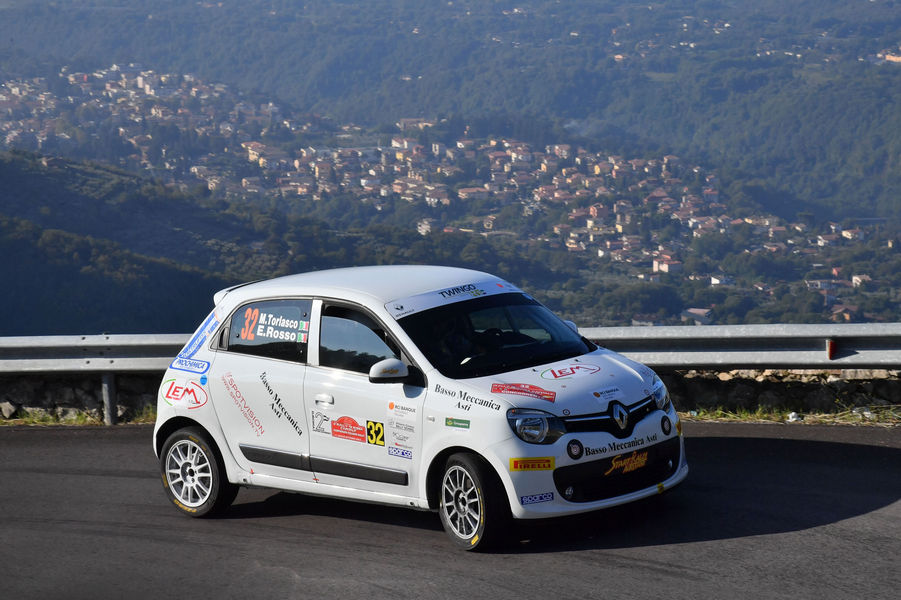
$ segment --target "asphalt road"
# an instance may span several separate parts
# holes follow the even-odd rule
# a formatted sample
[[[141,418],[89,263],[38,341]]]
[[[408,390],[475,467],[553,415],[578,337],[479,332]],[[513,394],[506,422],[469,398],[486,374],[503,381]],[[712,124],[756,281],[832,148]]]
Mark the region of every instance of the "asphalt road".
[[[850,427],[686,423],[687,451],[692,471],[683,485],[654,499],[585,516],[520,524],[516,541],[497,554],[471,554],[455,550],[446,539],[436,514],[257,490],[242,490],[226,518],[201,521],[180,515],[165,499],[151,447],[149,427],[79,428],[0,428],[0,598],[389,598],[729,598],[898,598],[901,578],[901,429]]]

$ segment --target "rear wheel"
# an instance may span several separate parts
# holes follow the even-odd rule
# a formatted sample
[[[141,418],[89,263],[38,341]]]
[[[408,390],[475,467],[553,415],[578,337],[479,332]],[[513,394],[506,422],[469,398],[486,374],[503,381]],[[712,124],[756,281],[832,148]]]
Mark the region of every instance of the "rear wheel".
[[[503,540],[510,517],[510,513],[503,487],[486,462],[471,454],[459,453],[448,457],[441,482],[439,512],[442,524],[448,536],[459,546],[467,550],[484,550],[495,546]]]
[[[208,437],[200,428],[188,427],[174,432],[164,443],[160,457],[160,466],[163,483],[169,498],[181,511],[193,517],[212,516],[225,510],[233,501],[239,488],[227,480],[223,466]]]

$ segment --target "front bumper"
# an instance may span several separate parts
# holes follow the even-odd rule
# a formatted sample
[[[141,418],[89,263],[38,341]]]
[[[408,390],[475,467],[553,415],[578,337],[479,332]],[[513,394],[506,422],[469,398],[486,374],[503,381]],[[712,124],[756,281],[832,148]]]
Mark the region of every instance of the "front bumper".
[[[683,437],[675,426],[670,435],[664,435],[659,426],[660,418],[652,417],[644,420],[634,429],[628,445],[606,434],[567,434],[553,445],[539,446],[510,441],[492,448],[502,456],[520,456],[527,460],[532,459],[539,468],[526,471],[514,470],[512,463],[500,473],[507,490],[513,516],[522,519],[551,517],[582,513],[623,504],[661,493],[683,481],[688,473]],[[585,446],[586,454],[574,458],[567,453],[567,444],[576,439]],[[663,411],[655,411],[656,415],[663,416]]]

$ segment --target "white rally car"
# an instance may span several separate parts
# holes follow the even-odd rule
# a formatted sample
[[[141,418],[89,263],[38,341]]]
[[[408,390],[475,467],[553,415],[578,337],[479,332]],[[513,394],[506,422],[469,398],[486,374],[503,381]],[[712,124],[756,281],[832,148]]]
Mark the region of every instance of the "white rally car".
[[[179,509],[193,516],[216,514],[232,503],[239,486],[254,486],[437,511],[450,538],[466,549],[485,547],[502,538],[509,517],[524,519],[566,515],[612,506],[657,494],[681,482],[688,474],[680,422],[663,383],[652,370],[580,337],[575,328],[510,283],[486,273],[449,267],[394,266],[341,269],[288,276],[226,289],[215,294],[215,307],[171,364],[160,387],[153,441],[167,495]]]

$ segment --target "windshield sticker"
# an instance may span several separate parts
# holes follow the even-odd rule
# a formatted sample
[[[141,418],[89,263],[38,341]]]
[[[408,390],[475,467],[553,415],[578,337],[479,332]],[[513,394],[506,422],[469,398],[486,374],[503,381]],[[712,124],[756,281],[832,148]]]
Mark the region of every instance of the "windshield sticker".
[[[219,325],[219,321],[214,310],[207,318],[191,339],[177,356],[183,358],[191,358],[199,351],[203,344]]]
[[[506,282],[494,280],[466,283],[388,302],[385,306],[388,311],[396,320],[405,316],[440,306],[474,298],[513,292],[522,292],[518,288]]]
[[[556,380],[569,379],[585,375],[592,375],[602,370],[599,366],[587,364],[572,364],[567,366],[555,369],[547,369],[540,374],[543,379]]]
[[[500,384],[496,383],[491,386],[491,393],[516,395],[521,396],[534,398],[548,401],[553,403],[555,401],[556,393],[552,391],[545,390],[537,386],[526,384]]]
[[[171,406],[176,406],[185,405],[189,409],[196,409],[202,407],[207,403],[208,399],[207,393],[199,383],[195,381],[171,378],[163,382],[160,389],[160,394],[164,401]]]

